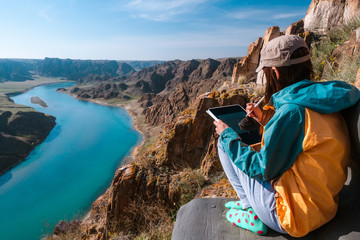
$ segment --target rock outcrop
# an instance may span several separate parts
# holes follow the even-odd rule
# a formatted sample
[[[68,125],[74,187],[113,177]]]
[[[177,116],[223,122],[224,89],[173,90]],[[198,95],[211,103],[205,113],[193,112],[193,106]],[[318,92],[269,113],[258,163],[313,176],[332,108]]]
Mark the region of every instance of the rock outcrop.
[[[304,20],[300,20],[290,25],[287,29],[285,33],[287,35],[295,35],[299,34],[304,33]]]
[[[332,28],[341,24],[345,24],[352,20],[355,17],[359,18],[360,14],[360,4],[359,0],[313,0],[310,5],[308,9],[307,13],[304,19],[304,28],[309,31],[321,34],[325,34],[327,30]]]
[[[267,43],[273,39],[282,35],[281,31],[280,33],[280,28],[277,26],[271,26],[273,27],[269,27],[266,31],[263,38],[264,39],[262,47],[266,45]]]
[[[24,160],[34,147],[44,141],[52,129],[55,125],[55,119],[54,117],[37,112],[21,112],[13,113],[9,111],[2,112],[0,114],[0,174],[2,174],[12,167]]]
[[[262,47],[266,45],[267,43],[273,39],[282,35],[278,26],[274,26],[268,28],[264,35],[264,40],[263,45]],[[264,85],[266,80],[265,81],[265,76],[262,70],[260,72],[256,74],[256,84],[259,85]],[[291,26],[287,29],[297,28],[295,27],[291,27]],[[297,26],[297,24],[295,23],[291,25]],[[293,30],[288,30],[289,32]],[[259,57],[260,59],[260,56]]]
[[[278,26],[272,26],[274,27],[269,27],[265,33],[263,38],[258,38],[256,42],[252,42],[249,46],[247,56],[240,61],[239,63],[234,66],[232,79],[232,83],[237,83],[244,84],[248,83],[252,81],[256,82],[260,82],[256,69],[259,64],[261,48],[265,45],[271,40],[282,35]]]
[[[247,83],[253,80],[253,78],[257,76],[256,75],[255,71],[258,65],[259,61],[260,52],[262,45],[263,40],[262,38],[258,38],[255,42],[253,42],[249,45],[248,50],[247,56],[242,59],[239,63],[234,66],[233,72],[232,83]]]

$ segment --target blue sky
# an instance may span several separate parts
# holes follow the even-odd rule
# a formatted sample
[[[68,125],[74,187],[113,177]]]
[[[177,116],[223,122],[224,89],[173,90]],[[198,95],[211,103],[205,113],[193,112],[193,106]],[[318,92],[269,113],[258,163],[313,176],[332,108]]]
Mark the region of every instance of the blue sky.
[[[250,43],[263,35],[268,27],[277,25],[283,30],[292,23],[304,17],[311,0],[276,1],[256,0],[249,1],[233,0],[102,0],[0,0],[0,58],[38,58],[51,57],[81,59],[147,60],[199,59],[244,56]]]

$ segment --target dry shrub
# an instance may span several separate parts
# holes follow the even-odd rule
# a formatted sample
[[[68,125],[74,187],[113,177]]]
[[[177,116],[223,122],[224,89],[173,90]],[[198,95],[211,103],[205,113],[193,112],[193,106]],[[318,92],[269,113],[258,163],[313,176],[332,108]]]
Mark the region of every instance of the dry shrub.
[[[206,182],[206,177],[202,174],[201,169],[184,169],[183,171],[175,175],[172,182],[175,185],[177,185],[177,188],[180,189],[181,195],[178,203],[180,207],[181,206],[192,200],[196,194],[200,191]]]
[[[337,44],[340,44],[344,42],[349,40],[351,36],[353,31],[359,27],[360,27],[360,18],[356,17],[355,17],[346,24],[343,24],[335,28],[330,29],[327,33],[331,41]]]
[[[166,209],[165,205],[159,202],[145,201],[140,198],[134,200],[128,205],[127,210],[126,219],[124,229],[131,229],[129,235],[119,234],[110,234],[110,239],[127,239],[128,236],[131,239],[147,239],[151,240],[164,239],[171,239],[171,237],[173,226],[173,222],[171,217],[168,213],[168,209]]]
[[[265,95],[265,85],[257,85],[256,87],[255,85],[254,92],[255,97],[261,97]]]
[[[82,239],[85,237],[85,233],[81,231],[80,227],[80,223],[79,221],[74,219],[75,220],[67,221],[62,221],[63,223],[62,231],[58,234],[60,235],[53,235],[52,233],[48,233],[41,238],[43,240],[55,240],[53,239],[60,240],[73,240]],[[54,229],[54,227],[51,228]],[[55,229],[54,232],[56,231]]]
[[[350,57],[346,55],[345,55],[337,62],[337,66],[335,69],[333,68],[329,71],[324,72],[323,77],[323,79],[330,80],[339,80],[347,82],[353,84],[356,78],[357,72],[360,66],[360,54],[358,54],[354,57]]]
[[[245,84],[249,82],[247,78],[245,77],[247,76],[241,75],[240,75],[237,81],[238,84]]]

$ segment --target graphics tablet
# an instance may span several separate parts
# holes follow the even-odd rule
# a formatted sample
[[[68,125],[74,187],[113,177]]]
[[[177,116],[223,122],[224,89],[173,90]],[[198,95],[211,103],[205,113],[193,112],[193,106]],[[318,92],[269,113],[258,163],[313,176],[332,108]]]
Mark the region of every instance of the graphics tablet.
[[[261,141],[261,137],[258,131],[257,130],[249,131],[244,130],[240,129],[239,124],[239,123],[242,119],[246,117],[246,113],[247,114],[245,109],[239,105],[230,105],[226,106],[210,108],[206,111],[213,119],[217,121],[219,119],[221,120],[234,130],[241,138],[243,142],[249,145],[257,143]]]

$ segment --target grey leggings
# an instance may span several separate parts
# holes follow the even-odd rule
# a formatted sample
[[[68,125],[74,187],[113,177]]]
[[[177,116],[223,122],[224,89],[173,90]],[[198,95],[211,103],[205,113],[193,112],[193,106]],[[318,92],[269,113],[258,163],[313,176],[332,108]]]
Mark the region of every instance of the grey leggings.
[[[226,174],[229,180],[236,192],[241,201],[243,207],[245,208],[252,207],[255,212],[263,223],[272,229],[278,232],[288,234],[282,228],[279,222],[276,210],[276,203],[275,196],[276,192],[269,181],[261,181],[250,178],[238,168],[236,166],[231,160],[223,149],[219,141],[218,146],[218,152],[221,163]]]

